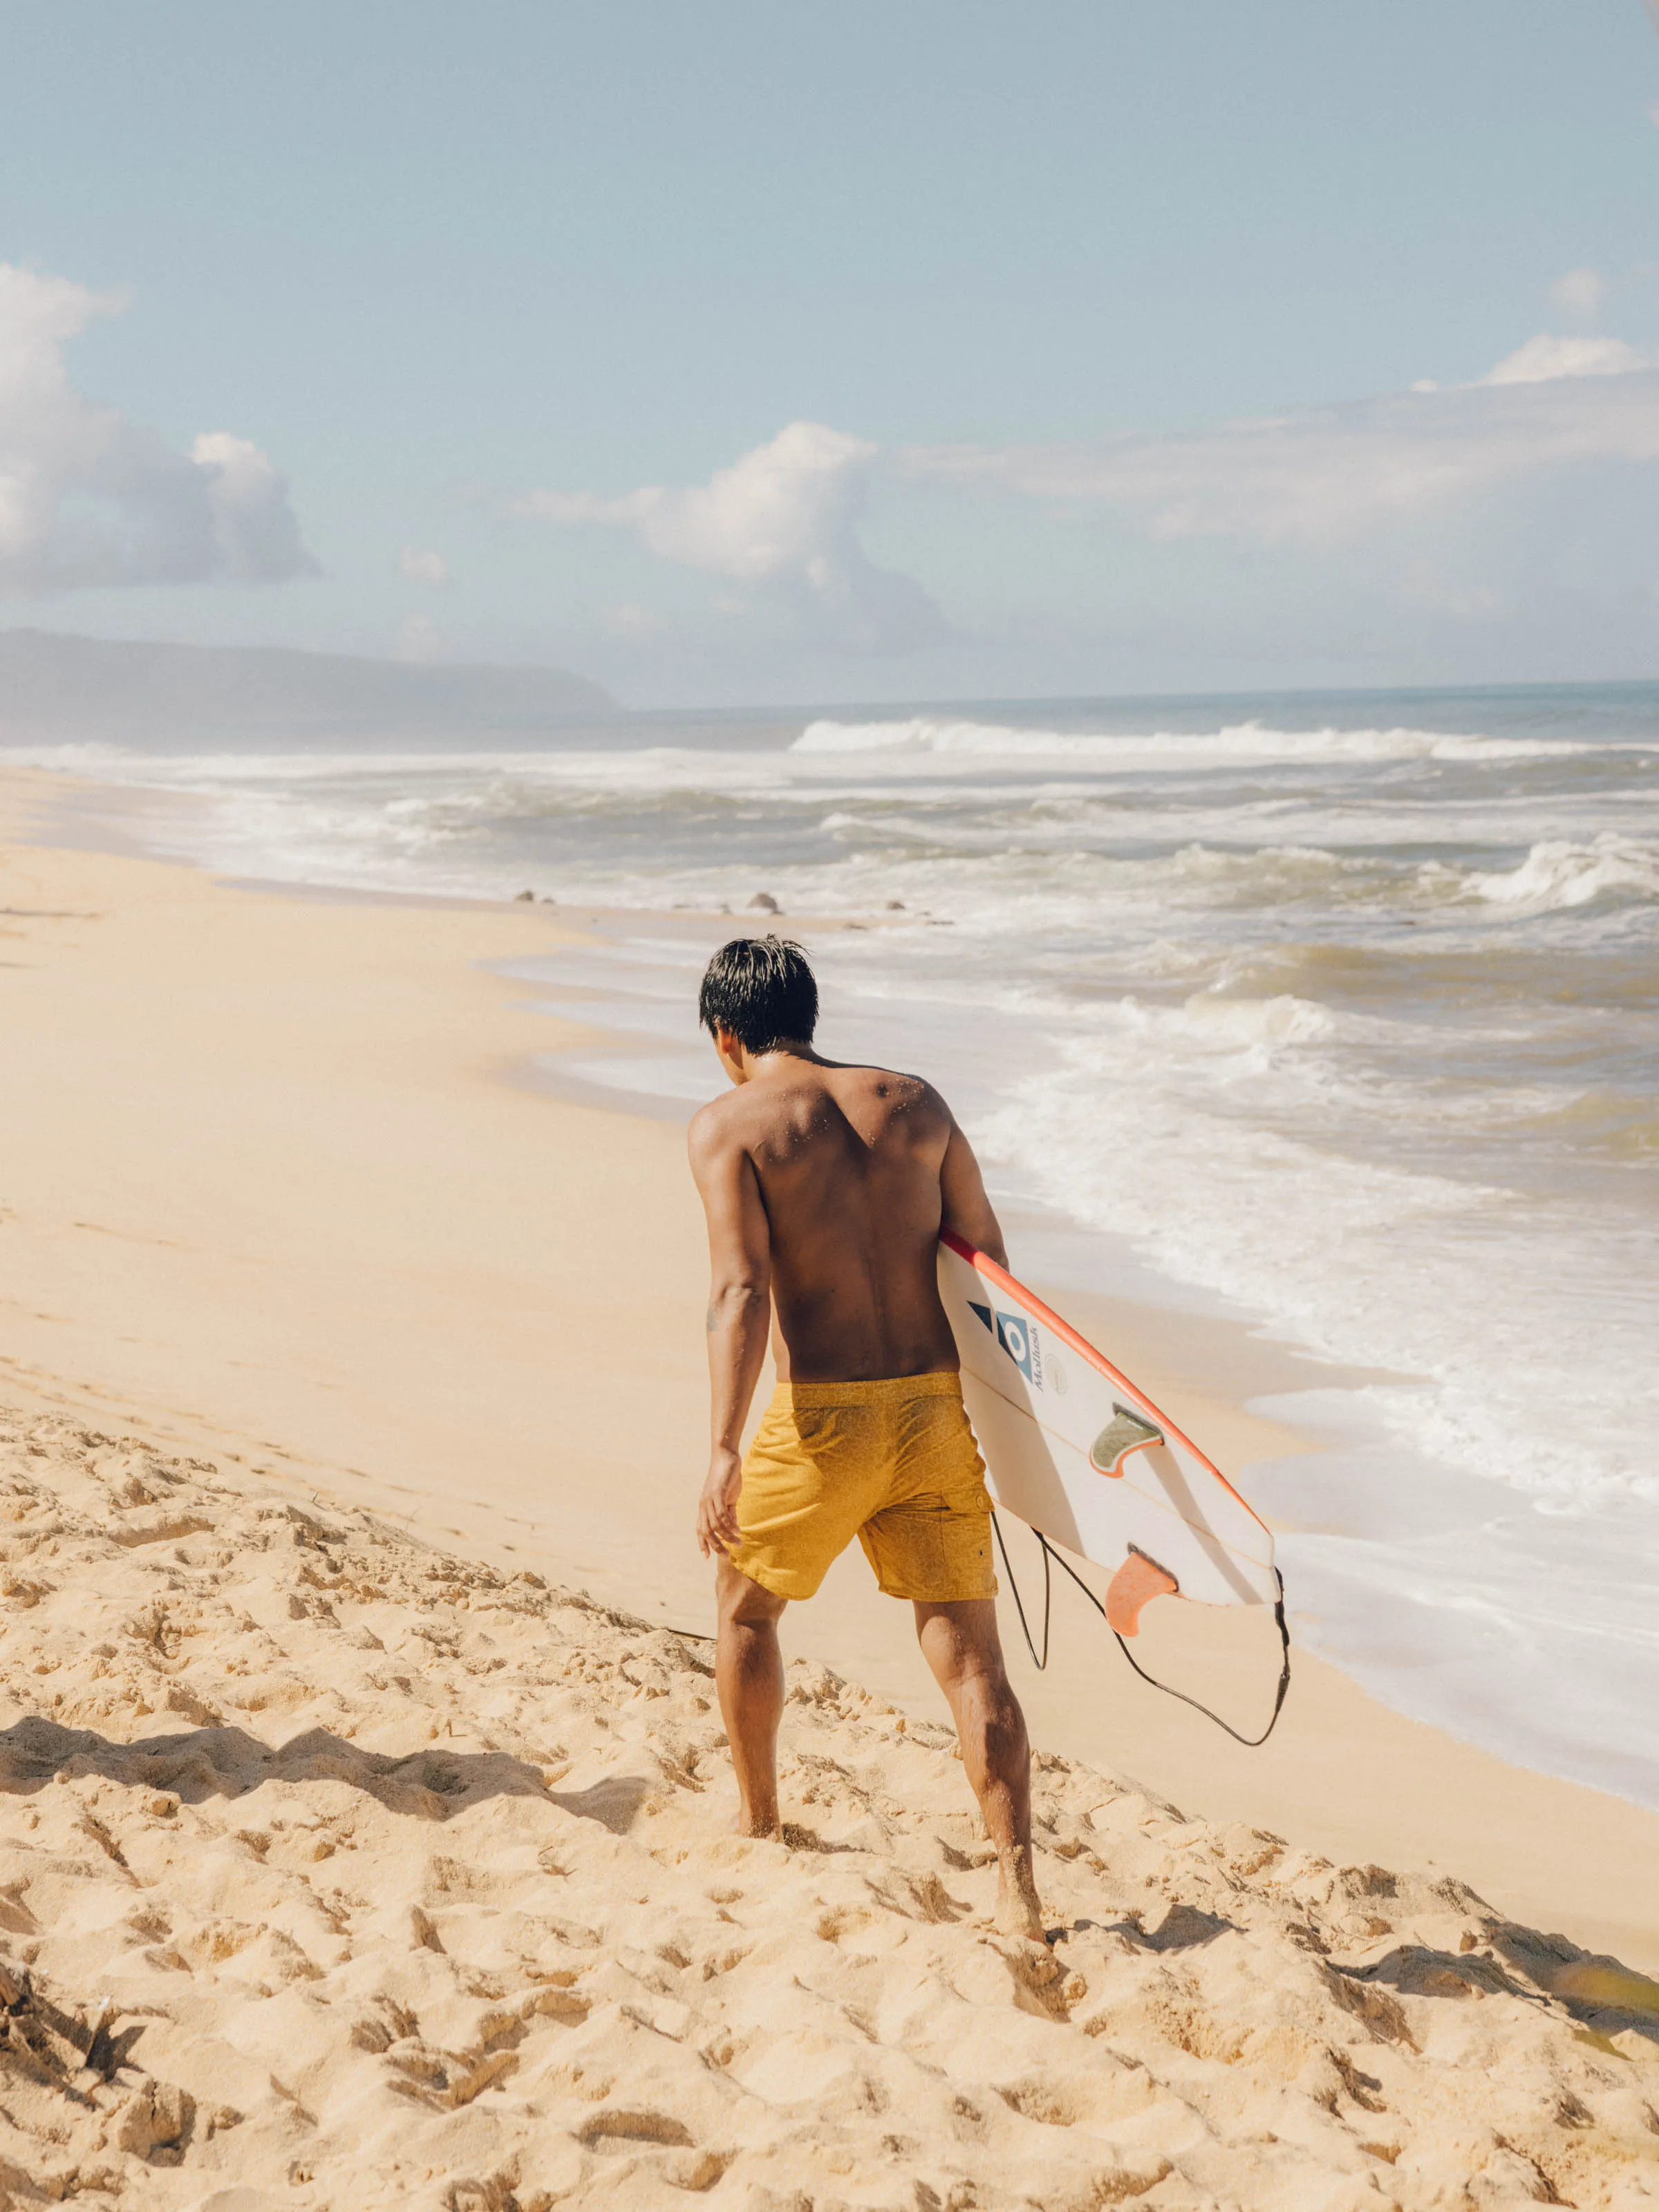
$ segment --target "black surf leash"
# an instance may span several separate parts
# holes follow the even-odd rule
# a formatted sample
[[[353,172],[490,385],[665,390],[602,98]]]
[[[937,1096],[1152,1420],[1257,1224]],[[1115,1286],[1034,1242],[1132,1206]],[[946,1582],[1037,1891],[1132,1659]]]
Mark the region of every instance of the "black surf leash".
[[[1149,1685],[1198,1711],[1245,1747],[1259,1747],[1272,1735],[1284,1705],[1291,1678],[1291,1647],[1285,1608],[1283,1575],[1274,1567],[1277,1592],[1273,1613],[1281,1639],[1282,1664],[1272,1713],[1266,1728],[1256,1737],[1248,1737],[1198,1699],[1157,1679],[1137,1662],[1121,1632],[1106,1623],[1133,1671]],[[1029,1651],[1038,1671],[1046,1670],[1048,1656],[1052,1595],[1051,1562],[1057,1562],[1104,1620],[1108,1619],[1103,1603],[1040,1530],[1033,1529],[1043,1555],[1044,1603],[1042,1656],[1037,1654],[997,1514],[992,1513],[994,1532]]]

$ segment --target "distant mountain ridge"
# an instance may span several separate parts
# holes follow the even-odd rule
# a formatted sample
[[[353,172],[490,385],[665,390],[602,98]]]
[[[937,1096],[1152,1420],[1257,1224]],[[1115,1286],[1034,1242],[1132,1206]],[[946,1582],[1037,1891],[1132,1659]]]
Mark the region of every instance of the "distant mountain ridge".
[[[617,702],[602,687],[562,670],[527,666],[407,663],[276,647],[213,647],[111,641],[20,628],[0,631],[0,745],[53,740],[165,737],[382,739],[453,733],[529,734],[543,725],[617,711]]]

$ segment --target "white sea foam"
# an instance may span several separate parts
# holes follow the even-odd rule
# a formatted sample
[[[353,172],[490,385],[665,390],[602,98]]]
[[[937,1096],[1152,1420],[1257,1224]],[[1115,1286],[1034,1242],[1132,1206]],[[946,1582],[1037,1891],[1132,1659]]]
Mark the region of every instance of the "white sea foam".
[[[1583,1505],[1602,1495],[1659,1495],[1648,1410],[1632,1401],[1629,1340],[1606,1326],[1608,1289],[1635,1254],[1628,1224],[1589,1222],[1499,1186],[1339,1155],[1263,1125],[1274,1109],[1294,1106],[1290,1091],[1256,1080],[1272,1068],[1261,1050],[1329,1034],[1299,1013],[1276,1030],[1265,1009],[1212,1038],[1188,1015],[1181,1030],[1130,1005],[1100,1012],[1094,1034],[1064,1040],[1060,1069],[1026,1077],[975,1132],[989,1155],[1060,1211],[1133,1240],[1170,1273],[1224,1294],[1329,1357],[1422,1379],[1374,1393],[1376,1411],[1412,1448],[1516,1489]],[[1567,1437],[1565,1407],[1587,1415]]]
[[[1206,733],[1154,730],[1137,734],[1095,734],[914,716],[902,720],[856,722],[822,720],[811,723],[791,748],[797,754],[913,752],[1011,762],[1044,757],[1088,762],[1097,767],[1138,769],[1281,763],[1328,763],[1431,759],[1448,762],[1562,757],[1581,749],[1571,741],[1497,738],[1408,728],[1327,728],[1292,732],[1248,721]]]
[[[1659,847],[1607,830],[1585,844],[1556,838],[1534,844],[1519,866],[1511,871],[1474,872],[1467,878],[1467,891],[1497,906],[1527,914],[1582,907],[1609,893],[1632,893],[1645,898],[1659,897]]]
[[[1201,993],[1187,999],[1181,1011],[1183,1018],[1202,1033],[1221,1035],[1240,1044],[1304,1042],[1332,1037],[1341,1024],[1328,1007],[1287,993],[1266,1000],[1233,999]]]

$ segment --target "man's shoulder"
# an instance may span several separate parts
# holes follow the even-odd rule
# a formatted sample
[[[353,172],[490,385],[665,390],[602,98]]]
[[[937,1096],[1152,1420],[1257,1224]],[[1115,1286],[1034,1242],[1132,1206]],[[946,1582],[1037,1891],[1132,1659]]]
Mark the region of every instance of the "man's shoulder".
[[[709,1100],[694,1113],[688,1128],[688,1146],[693,1161],[711,1158],[738,1139],[741,1095],[734,1090]]]
[[[785,1109],[786,1098],[775,1094],[769,1085],[763,1094],[755,1085],[735,1087],[713,1098],[696,1110],[689,1126],[688,1140],[693,1158],[714,1156],[723,1150],[747,1148]]]
[[[940,1091],[927,1079],[917,1074],[875,1065],[857,1064],[847,1066],[842,1072],[877,1096],[918,1106],[930,1106],[948,1118],[950,1110]]]

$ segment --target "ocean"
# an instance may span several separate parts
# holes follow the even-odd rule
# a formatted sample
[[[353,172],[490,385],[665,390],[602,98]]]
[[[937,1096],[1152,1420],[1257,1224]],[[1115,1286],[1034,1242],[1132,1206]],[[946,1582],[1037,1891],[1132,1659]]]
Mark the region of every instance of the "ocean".
[[[1044,1229],[1045,1277],[1231,1317],[1329,1363],[1329,1383],[1256,1401],[1325,1447],[1249,1470],[1246,1492],[1291,1527],[1279,1546],[1297,1633],[1396,1707],[1527,1765],[1659,1804],[1659,684],[611,717],[501,750],[484,737],[351,752],[50,745],[3,755],[148,790],[143,834],[152,843],[242,877],[462,896],[536,895],[617,911],[586,946],[523,967],[527,994],[600,1025],[617,1043],[561,1058],[558,1079],[617,1101],[684,1112],[718,1079],[692,1010],[708,939],[672,919],[726,908],[751,927],[760,892],[791,915],[864,924],[816,939],[828,1052],[921,1067],[952,1097],[1000,1203]]]

